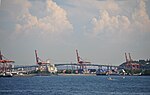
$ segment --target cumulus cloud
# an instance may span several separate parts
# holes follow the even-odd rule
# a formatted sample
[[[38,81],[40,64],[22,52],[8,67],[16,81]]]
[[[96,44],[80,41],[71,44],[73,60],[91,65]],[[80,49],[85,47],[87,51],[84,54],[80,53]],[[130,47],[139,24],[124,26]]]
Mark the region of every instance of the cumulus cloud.
[[[139,2],[139,6],[138,7],[132,15],[133,22],[134,28],[136,27],[140,30],[138,31],[148,32],[150,29],[149,25],[150,27],[150,20],[146,9],[146,5],[144,0],[140,0]]]
[[[129,17],[117,15],[118,16],[110,16],[108,12],[105,10],[101,12],[99,18],[97,19],[98,18],[94,18],[93,17],[92,22],[94,26],[93,31],[94,35],[97,35],[102,32],[109,32],[107,31],[112,32],[121,31],[129,28],[130,24],[130,22],[128,18]]]
[[[25,9],[27,9],[32,5],[26,0],[13,0],[13,2],[11,2],[8,0],[3,0],[2,2],[1,0],[0,13],[0,24],[3,24],[1,25],[0,26],[2,30],[3,28],[3,31],[9,31],[14,32],[15,29],[14,26],[16,24],[16,20],[17,18],[15,17],[19,15],[23,13],[21,12],[26,12],[27,10]]]
[[[16,26],[16,30],[17,32],[21,32],[22,34],[22,32],[26,33],[37,32],[43,34],[55,36],[53,35],[59,35],[72,32],[73,30],[73,28],[67,17],[67,14],[65,10],[60,7],[54,2],[51,0],[47,0],[46,3],[46,8],[44,12],[42,13],[46,13],[46,15],[42,17],[39,18],[38,16],[34,15],[31,14],[28,7],[27,10],[29,11],[26,11],[17,17],[18,24],[17,22]],[[34,6],[33,4],[32,7],[29,8],[35,7]]]
[[[113,16],[106,10],[100,10],[100,14],[98,18],[94,17],[92,20],[93,28],[92,32],[94,36],[102,34],[101,33],[107,32],[111,33],[109,32],[132,32],[134,31],[135,33],[138,27],[138,31],[145,32],[143,31],[148,31],[150,30],[149,25],[150,27],[150,20],[148,15],[146,11],[145,5],[145,1],[144,0],[140,0],[139,3],[139,5],[131,15],[132,15],[132,18],[128,18],[130,17],[124,15],[120,15],[118,14]],[[115,5],[117,6],[116,3]]]

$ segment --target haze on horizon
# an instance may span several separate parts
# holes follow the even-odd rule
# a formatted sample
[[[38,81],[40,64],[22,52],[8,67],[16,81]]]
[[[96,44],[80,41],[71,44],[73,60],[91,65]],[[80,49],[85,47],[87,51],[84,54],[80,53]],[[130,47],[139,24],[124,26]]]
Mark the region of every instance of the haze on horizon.
[[[125,52],[129,53],[130,51],[133,60],[146,59],[150,59],[150,1],[148,0],[79,0],[81,1],[75,0],[1,0],[0,9],[0,49],[5,56],[10,59],[15,60],[14,64],[25,65],[31,65],[35,64],[35,60],[34,49],[38,50],[40,58],[44,60],[49,59],[54,63],[63,62],[76,62],[76,58],[75,49],[78,49],[80,55],[83,59],[93,62],[91,63],[107,64],[114,65],[118,65],[125,61],[124,54]]]

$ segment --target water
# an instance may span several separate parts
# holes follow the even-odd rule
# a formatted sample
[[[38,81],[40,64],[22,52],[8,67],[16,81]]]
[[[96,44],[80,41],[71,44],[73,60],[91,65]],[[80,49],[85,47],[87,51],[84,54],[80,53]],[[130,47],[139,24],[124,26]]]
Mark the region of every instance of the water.
[[[0,78],[0,95],[150,95],[150,76],[127,76],[124,78],[121,76],[111,76],[112,80],[108,80],[109,76],[41,76],[37,77],[20,77],[4,78]]]

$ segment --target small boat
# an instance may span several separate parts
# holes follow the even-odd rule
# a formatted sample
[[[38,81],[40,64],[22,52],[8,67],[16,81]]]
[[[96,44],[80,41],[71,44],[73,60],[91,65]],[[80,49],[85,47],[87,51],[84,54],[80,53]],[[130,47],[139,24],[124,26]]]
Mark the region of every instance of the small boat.
[[[106,79],[110,80],[114,80],[110,77]]]

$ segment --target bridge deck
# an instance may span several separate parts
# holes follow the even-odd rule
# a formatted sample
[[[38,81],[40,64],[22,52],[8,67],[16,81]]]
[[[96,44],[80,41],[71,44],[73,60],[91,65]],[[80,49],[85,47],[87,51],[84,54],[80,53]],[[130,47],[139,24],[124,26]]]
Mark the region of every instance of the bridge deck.
[[[92,66],[105,67],[119,67],[117,66],[110,65],[106,65],[94,64],[84,64],[82,65],[88,66]],[[69,65],[73,65],[80,66],[80,64],[74,63],[64,63],[62,64],[54,64],[56,67],[61,66]],[[29,66],[16,66],[11,69],[23,68],[27,68],[38,67],[38,65],[33,65]]]

